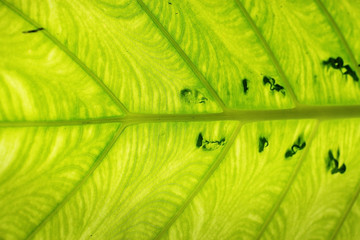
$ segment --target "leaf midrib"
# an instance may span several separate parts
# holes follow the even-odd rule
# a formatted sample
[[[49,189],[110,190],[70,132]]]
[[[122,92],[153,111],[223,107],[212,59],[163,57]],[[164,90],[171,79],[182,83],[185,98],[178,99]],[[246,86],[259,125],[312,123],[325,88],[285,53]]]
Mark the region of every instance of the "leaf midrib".
[[[60,126],[71,126],[104,124],[111,123],[125,123],[129,125],[145,123],[168,122],[192,122],[235,121],[242,121],[251,122],[277,120],[304,119],[309,119],[330,120],[339,119],[360,118],[360,105],[348,106],[305,106],[292,109],[268,110],[231,110],[227,112],[219,113],[195,114],[142,114],[130,113],[126,116],[122,117],[109,117],[86,119],[60,120],[16,121],[0,121],[0,128],[19,127],[47,127],[51,126],[55,127]]]

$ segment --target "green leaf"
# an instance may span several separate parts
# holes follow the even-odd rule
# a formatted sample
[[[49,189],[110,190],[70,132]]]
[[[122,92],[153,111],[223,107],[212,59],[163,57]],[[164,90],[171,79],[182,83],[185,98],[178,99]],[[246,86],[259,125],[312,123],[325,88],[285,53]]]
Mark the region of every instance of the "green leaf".
[[[360,107],[360,41],[360,0],[298,0],[294,1],[146,0],[86,0],[42,1],[0,0],[0,239],[276,239],[360,239],[360,233]]]

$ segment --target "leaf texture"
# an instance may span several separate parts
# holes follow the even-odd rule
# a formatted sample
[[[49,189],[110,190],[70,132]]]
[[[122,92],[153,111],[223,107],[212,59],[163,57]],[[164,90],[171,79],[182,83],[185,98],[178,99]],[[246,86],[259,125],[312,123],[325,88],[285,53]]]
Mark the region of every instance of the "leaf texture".
[[[359,25],[360,1],[308,0],[301,1],[197,0],[123,0],[47,1],[0,0],[0,239],[297,239],[358,239],[360,226],[359,200],[360,184],[359,160],[360,128],[360,60]]]

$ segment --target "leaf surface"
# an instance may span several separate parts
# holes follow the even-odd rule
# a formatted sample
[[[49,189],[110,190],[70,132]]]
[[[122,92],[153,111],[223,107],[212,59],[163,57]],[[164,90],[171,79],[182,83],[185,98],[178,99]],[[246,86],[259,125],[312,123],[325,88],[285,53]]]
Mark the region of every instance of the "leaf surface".
[[[0,0],[0,239],[336,239],[358,239],[360,226],[359,200],[360,184],[359,160],[360,128],[360,85],[359,1],[308,0],[302,1],[256,1],[240,0],[228,1],[208,0],[170,1],[126,0],[46,1]]]

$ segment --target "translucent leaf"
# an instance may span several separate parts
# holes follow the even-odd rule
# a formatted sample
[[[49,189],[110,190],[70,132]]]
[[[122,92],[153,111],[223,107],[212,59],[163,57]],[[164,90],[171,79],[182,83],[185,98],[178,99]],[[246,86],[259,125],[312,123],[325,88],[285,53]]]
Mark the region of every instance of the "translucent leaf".
[[[308,0],[281,1],[219,0],[60,0],[0,0],[0,239],[273,239],[360,239],[360,162],[359,158],[360,130],[360,34],[360,1]]]

